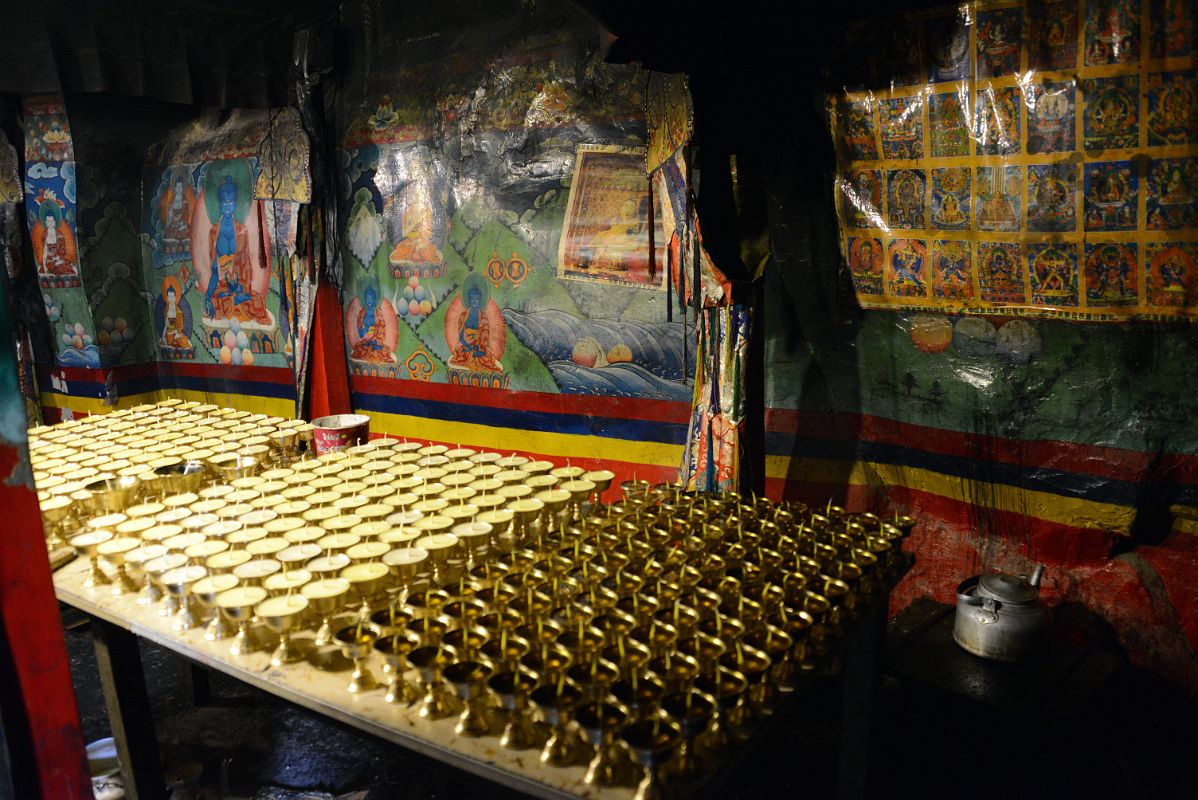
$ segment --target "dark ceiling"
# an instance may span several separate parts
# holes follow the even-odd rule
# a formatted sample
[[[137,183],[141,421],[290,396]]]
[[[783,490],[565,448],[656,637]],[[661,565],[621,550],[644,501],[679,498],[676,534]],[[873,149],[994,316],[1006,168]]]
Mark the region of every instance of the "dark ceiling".
[[[299,33],[302,51],[307,30],[318,44],[323,66],[333,66],[337,26],[341,19],[401,21],[404,40],[452,42],[456,32],[477,25],[534,14],[537,10],[572,6],[614,34],[609,60],[620,62],[637,61],[650,68],[743,83],[742,79],[813,78],[822,62],[829,24],[879,11],[926,4],[907,0],[861,0],[846,6],[750,0],[729,4],[633,0],[260,0],[92,0],[86,3],[53,3],[6,0],[0,32],[0,93],[107,92],[216,107],[262,107],[290,102],[294,42]],[[354,13],[343,16],[341,7],[353,5]]]

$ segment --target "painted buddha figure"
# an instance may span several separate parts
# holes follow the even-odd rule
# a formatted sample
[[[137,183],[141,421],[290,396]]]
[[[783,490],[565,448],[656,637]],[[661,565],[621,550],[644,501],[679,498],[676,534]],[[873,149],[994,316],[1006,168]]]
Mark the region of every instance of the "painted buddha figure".
[[[31,238],[37,263],[41,272],[45,274],[59,276],[76,276],[77,247],[75,237],[69,226],[63,222],[61,209],[56,200],[50,198],[43,201],[39,208],[39,216],[31,233]]]
[[[163,226],[163,242],[164,250],[169,253],[182,253],[187,251],[190,246],[190,223],[194,198],[193,190],[185,184],[183,177],[176,177],[163,194],[159,207],[160,218]]]
[[[232,319],[269,325],[270,319],[263,297],[252,289],[252,270],[248,255],[249,247],[247,229],[235,217],[238,189],[230,176],[226,176],[218,191],[219,221],[209,230],[209,243],[212,260],[205,301],[205,309],[210,318],[223,320]]]
[[[417,195],[409,195],[412,199],[402,213],[401,223],[403,237],[395,246],[389,258],[391,265],[402,267],[431,267],[440,266],[442,259],[442,252],[432,241],[434,224],[432,210],[424,198]]]
[[[449,362],[451,366],[475,370],[499,372],[502,368],[493,353],[503,346],[501,342],[492,340],[492,335],[503,336],[503,331],[493,331],[489,311],[489,299],[484,280],[478,273],[470,273],[464,281],[458,301],[464,308],[464,313],[454,314],[457,318],[452,324],[447,316],[447,338],[453,351]]]
[[[960,224],[966,218],[960,209],[959,201],[955,194],[945,194],[941,203],[939,210],[939,222],[950,225]]]
[[[1136,112],[1126,94],[1116,89],[1108,89],[1101,94],[1090,115],[1091,127],[1096,135],[1105,136],[1117,134],[1133,124]]]
[[[618,219],[604,229],[597,232],[591,237],[592,253],[590,264],[593,268],[612,270],[626,270],[624,262],[626,258],[635,254],[642,247],[641,222],[636,201],[630,198],[623,201],[620,207]]]
[[[163,312],[163,328],[161,332],[160,344],[166,347],[178,349],[191,349],[192,345],[185,331],[185,321],[183,313],[179,305],[179,282],[173,276],[169,276],[163,280],[163,297],[165,304]]]
[[[1165,191],[1161,197],[1161,203],[1168,205],[1185,205],[1192,202],[1193,196],[1189,191],[1181,169],[1174,167],[1169,170],[1165,182]]]
[[[381,312],[376,291],[373,287],[367,287],[363,294],[363,306],[357,315],[356,326],[359,339],[352,349],[350,358],[373,363],[390,363],[394,361],[394,354],[385,341],[386,322]]]

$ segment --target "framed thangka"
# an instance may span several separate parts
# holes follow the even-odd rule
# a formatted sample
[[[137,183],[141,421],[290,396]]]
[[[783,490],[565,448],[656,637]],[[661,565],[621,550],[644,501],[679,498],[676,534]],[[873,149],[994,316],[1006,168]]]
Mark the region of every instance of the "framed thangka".
[[[835,190],[846,289],[859,307],[1025,315],[1082,320],[1198,319],[1198,13],[1193,0],[988,0],[858,22],[846,31],[842,51],[848,53],[863,29],[908,32],[909,46],[899,46],[893,33],[884,35],[866,70],[844,60],[843,76],[832,73],[826,108],[837,159]]]
[[[644,172],[645,154],[644,149],[581,144],[577,149],[570,192],[559,246],[558,271],[561,278],[664,290],[666,285],[666,239],[662,225],[662,197],[651,197]],[[656,252],[650,257],[650,242]],[[656,202],[656,208],[650,209],[651,202]],[[650,238],[650,224],[655,228]]]

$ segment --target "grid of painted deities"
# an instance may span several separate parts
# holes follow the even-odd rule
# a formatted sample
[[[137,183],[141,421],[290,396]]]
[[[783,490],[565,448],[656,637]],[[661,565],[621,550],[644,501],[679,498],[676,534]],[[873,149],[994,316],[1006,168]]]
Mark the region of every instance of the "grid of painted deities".
[[[836,190],[844,259],[857,302],[862,306],[1028,314],[1083,319],[1198,317],[1198,45],[1194,0],[1072,1],[966,4],[943,14],[909,15],[891,26],[881,74],[886,88],[845,91],[829,96],[829,112],[838,155]]]

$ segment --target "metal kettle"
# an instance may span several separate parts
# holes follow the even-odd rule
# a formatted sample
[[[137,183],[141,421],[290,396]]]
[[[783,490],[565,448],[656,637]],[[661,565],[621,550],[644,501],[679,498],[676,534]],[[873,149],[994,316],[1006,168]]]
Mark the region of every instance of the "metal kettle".
[[[1010,662],[1030,660],[1041,653],[1045,645],[1048,623],[1047,610],[1039,598],[1039,587],[1045,567],[1041,564],[1037,566],[1030,578],[994,573],[969,578],[957,586],[958,601],[952,637],[964,649],[981,657]]]

